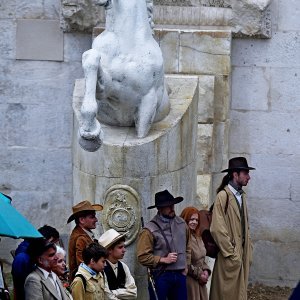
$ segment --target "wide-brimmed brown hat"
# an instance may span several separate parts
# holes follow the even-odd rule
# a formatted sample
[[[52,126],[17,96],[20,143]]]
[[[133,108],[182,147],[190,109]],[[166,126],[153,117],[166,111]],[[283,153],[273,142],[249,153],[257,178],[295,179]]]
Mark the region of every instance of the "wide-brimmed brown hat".
[[[247,161],[245,157],[235,157],[230,159],[228,164],[228,168],[220,172],[228,172],[234,170],[255,170],[255,168],[251,167],[249,167]]]
[[[125,236],[128,232],[121,234],[114,229],[109,229],[100,236],[99,241],[98,239],[99,244],[107,249],[109,249],[112,245]]]
[[[103,206],[99,204],[92,204],[88,201],[86,200],[79,203],[72,207],[73,212],[71,216],[68,219],[67,223],[69,223],[74,220],[77,214],[83,211],[99,211],[103,210]]]
[[[164,207],[179,203],[182,201],[183,201],[183,197],[177,197],[175,198],[168,190],[164,190],[155,194],[155,205],[147,207],[149,208],[147,209],[152,209],[156,207]]]

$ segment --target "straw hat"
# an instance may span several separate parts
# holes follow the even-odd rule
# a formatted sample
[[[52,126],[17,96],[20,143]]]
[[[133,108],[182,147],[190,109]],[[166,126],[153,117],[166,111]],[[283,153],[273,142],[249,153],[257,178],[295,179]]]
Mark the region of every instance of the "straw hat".
[[[129,232],[127,232],[123,234],[118,233],[115,229],[109,229],[101,235],[98,241],[100,245],[101,245],[107,249],[112,245],[125,236]]]
[[[99,204],[92,204],[88,201],[86,200],[79,203],[72,207],[73,212],[71,216],[68,219],[67,223],[69,223],[74,220],[77,214],[83,211],[99,211],[103,210],[103,206]]]

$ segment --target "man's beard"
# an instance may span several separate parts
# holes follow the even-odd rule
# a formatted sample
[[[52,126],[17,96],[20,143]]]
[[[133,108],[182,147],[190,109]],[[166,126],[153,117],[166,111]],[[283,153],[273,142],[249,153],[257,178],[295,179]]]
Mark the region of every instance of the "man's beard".
[[[172,216],[168,215],[166,215],[162,214],[163,217],[167,219],[171,219],[175,218],[175,212]]]

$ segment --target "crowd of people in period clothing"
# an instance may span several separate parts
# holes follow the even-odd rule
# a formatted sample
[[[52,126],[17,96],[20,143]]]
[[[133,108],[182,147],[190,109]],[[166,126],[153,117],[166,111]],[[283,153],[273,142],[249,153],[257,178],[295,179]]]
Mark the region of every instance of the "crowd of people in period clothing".
[[[206,249],[199,230],[200,222],[199,210],[195,207],[185,207],[178,217],[175,212],[175,205],[183,201],[183,197],[175,197],[167,190],[155,193],[155,203],[147,209],[156,209],[157,213],[142,229],[137,239],[136,252],[138,262],[147,268],[149,279],[148,291],[150,300],[209,300],[247,300],[247,289],[249,270],[252,258],[252,246],[249,232],[248,213],[245,193],[242,188],[247,185],[250,179],[249,171],[255,168],[249,167],[245,157],[236,157],[229,160],[228,168],[222,172],[227,173],[217,191],[217,195],[214,204],[210,231],[220,250],[212,271],[206,263]],[[39,239],[26,239],[16,249],[12,266],[12,273],[14,288],[14,300],[39,300],[44,299],[49,300],[136,299],[138,292],[134,277],[131,273],[129,266],[122,261],[126,251],[125,245],[127,233],[120,233],[113,229],[108,229],[97,240],[93,233],[98,221],[96,214],[103,209],[102,205],[83,201],[72,207],[72,215],[68,218],[67,223],[74,222],[75,226],[70,235],[68,247],[68,269],[66,262],[66,252],[59,244],[59,232],[53,227],[46,225],[38,229],[45,238]],[[209,296],[206,285],[212,275]]]

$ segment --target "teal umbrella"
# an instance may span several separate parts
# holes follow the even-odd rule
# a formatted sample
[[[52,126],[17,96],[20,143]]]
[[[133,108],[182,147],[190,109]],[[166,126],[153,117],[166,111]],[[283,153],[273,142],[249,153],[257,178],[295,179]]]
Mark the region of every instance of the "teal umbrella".
[[[43,237],[35,227],[21,214],[11,205],[11,198],[0,193],[0,236],[5,236],[15,238],[41,238]]]

